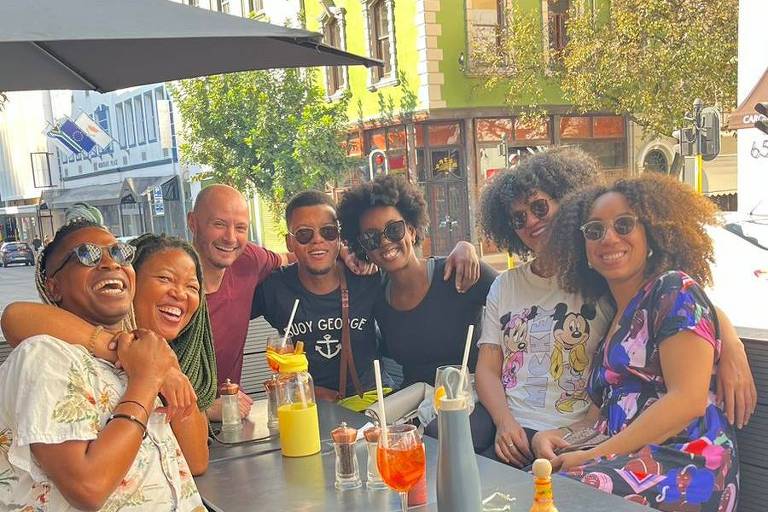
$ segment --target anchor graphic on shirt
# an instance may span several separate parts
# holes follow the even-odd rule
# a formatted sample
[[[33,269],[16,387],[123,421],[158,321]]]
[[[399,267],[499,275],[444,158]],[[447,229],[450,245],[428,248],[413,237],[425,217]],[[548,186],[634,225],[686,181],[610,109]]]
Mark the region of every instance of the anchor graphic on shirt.
[[[328,359],[332,359],[334,357],[340,352],[342,347],[338,340],[332,339],[328,333],[322,340],[317,340],[315,344],[315,349],[319,354]],[[320,346],[321,345],[325,345],[325,350]],[[335,349],[330,347],[335,344]]]

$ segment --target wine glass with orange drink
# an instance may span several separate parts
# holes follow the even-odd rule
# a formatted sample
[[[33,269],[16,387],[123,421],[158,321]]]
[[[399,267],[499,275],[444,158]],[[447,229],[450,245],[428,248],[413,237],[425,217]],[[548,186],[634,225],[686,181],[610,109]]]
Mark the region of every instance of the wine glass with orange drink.
[[[275,335],[268,337],[266,350],[267,360],[270,367],[274,372],[278,372],[279,370],[276,363],[268,357],[270,352],[273,352],[277,354],[288,354],[294,352],[294,345],[290,336],[286,337]]]
[[[426,460],[423,442],[415,426],[407,424],[389,426],[386,431],[382,430],[377,449],[377,467],[382,478],[389,487],[399,493],[401,501],[402,512],[407,512],[408,506],[408,491],[425,476],[426,468]]]

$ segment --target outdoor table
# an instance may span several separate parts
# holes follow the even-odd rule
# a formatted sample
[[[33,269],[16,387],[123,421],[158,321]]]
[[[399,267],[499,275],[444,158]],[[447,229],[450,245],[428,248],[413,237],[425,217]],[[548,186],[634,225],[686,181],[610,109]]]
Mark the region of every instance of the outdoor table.
[[[352,427],[359,428],[369,421],[367,417],[327,402],[319,402],[320,429],[323,439],[321,453],[303,458],[289,458],[281,456],[278,440],[248,445],[227,446],[214,442],[210,450],[210,462],[207,473],[194,479],[206,505],[216,512],[234,512],[259,510],[270,511],[334,512],[339,511],[400,511],[398,494],[390,490],[368,491],[364,486],[355,490],[339,491],[334,488],[335,458],[329,436],[330,430],[343,421]],[[562,512],[631,512],[649,509],[602,492],[570,479],[553,476],[555,504]],[[515,499],[510,504],[510,512],[529,512],[533,497],[533,479],[532,475],[478,455],[477,460],[485,498],[497,491],[511,496]],[[424,436],[427,459],[428,504],[412,510],[437,511],[436,492],[437,440]],[[362,481],[366,480],[367,452],[365,441],[360,441],[357,446],[357,455]],[[255,402],[255,410],[250,417],[252,421],[265,421],[263,403]]]

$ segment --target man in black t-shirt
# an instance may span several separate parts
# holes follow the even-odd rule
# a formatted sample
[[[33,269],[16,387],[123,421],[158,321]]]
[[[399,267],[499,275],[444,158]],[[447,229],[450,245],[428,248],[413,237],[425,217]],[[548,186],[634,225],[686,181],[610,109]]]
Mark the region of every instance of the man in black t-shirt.
[[[252,309],[252,317],[261,314],[274,327],[280,330],[280,326],[286,326],[296,297],[300,301],[290,333],[294,341],[303,341],[309,364],[309,370],[314,380],[316,388],[326,388],[335,392],[340,389],[340,367],[342,344],[342,328],[341,293],[338,287],[328,293],[315,293],[306,287],[301,280],[301,263],[274,272],[256,291]],[[374,389],[373,360],[378,358],[378,352],[373,311],[374,304],[379,288],[379,276],[357,276],[347,271],[346,276],[350,299],[349,323],[350,327],[350,338],[355,365],[364,391]],[[354,394],[355,389],[348,371],[347,395]]]
[[[275,271],[257,289],[252,302],[251,319],[263,316],[274,328],[283,331],[287,325],[296,298],[300,300],[291,331],[294,342],[303,340],[309,363],[309,370],[314,380],[316,395],[322,399],[334,399],[338,395],[342,349],[342,315],[340,282],[337,260],[341,246],[335,204],[328,195],[318,191],[305,191],[297,195],[287,204],[285,216],[289,232],[286,236],[287,249],[296,256],[298,264]],[[368,276],[356,275],[344,268],[349,294],[350,341],[355,365],[363,392],[375,388],[373,360],[380,357],[374,321],[374,304],[381,291],[381,277],[378,273]],[[447,280],[455,274],[456,288],[469,289],[478,281],[480,265],[474,247],[466,242],[459,242],[444,264],[443,280]],[[355,391],[349,370],[345,393],[351,396]],[[382,376],[384,386],[391,386],[391,380],[386,373]]]
[[[342,316],[339,268],[336,263],[341,245],[335,207],[329,195],[315,191],[308,191],[297,194],[286,207],[286,219],[289,232],[286,238],[287,247],[297,257],[297,264],[276,271],[261,284],[254,296],[251,319],[262,315],[275,328],[282,331],[287,325],[295,299],[299,298],[299,304],[290,333],[294,341],[303,341],[318,398],[334,399],[340,387],[340,367],[342,347]],[[344,269],[349,295],[349,319],[351,348],[363,391],[376,387],[373,376],[373,360],[379,357],[373,315],[374,304],[380,285],[380,275],[358,276]],[[347,394],[353,394],[355,390],[348,370]]]

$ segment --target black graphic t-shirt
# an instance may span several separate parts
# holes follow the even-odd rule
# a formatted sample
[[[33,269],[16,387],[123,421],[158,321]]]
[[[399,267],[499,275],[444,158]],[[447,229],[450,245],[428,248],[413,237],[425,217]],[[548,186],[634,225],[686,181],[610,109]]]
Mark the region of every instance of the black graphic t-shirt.
[[[341,358],[342,318],[340,289],[325,295],[316,295],[306,290],[298,279],[298,265],[291,265],[274,272],[257,288],[252,305],[251,319],[262,315],[275,328],[282,333],[287,325],[295,299],[300,301],[290,333],[294,341],[303,341],[309,364],[309,370],[316,385],[335,390],[339,389],[339,375]],[[349,319],[351,344],[356,368],[364,390],[376,386],[373,382],[373,360],[377,358],[377,344],[373,314],[374,303],[380,287],[379,275],[367,276],[358,276],[345,269],[350,301]],[[347,394],[353,394],[355,390],[350,376],[348,377]]]

